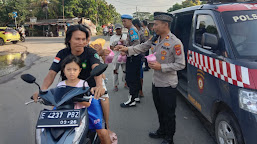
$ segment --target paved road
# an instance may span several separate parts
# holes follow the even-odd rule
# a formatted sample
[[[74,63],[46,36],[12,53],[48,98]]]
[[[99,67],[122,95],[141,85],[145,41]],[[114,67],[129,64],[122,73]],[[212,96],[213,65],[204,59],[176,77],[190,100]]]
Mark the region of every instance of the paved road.
[[[25,68],[14,74],[4,77],[9,79],[4,83],[0,83],[0,144],[13,144],[17,143],[26,144],[34,144],[34,130],[37,117],[39,112],[43,107],[38,104],[32,104],[26,107],[24,104],[37,89],[36,86],[27,84],[20,79],[20,74],[29,73],[34,75],[41,84],[57,51],[64,47],[64,42],[63,38],[27,38],[26,42],[21,44],[27,47],[28,52],[38,55],[40,58],[34,61],[33,65]],[[157,144],[162,141],[148,138],[148,132],[154,130],[158,127],[157,116],[154,106],[151,93],[151,83],[152,71],[146,72],[144,74],[144,87],[143,89],[145,96],[136,107],[125,109],[120,108],[119,104],[127,100],[128,90],[124,89],[121,81],[118,92],[112,92],[112,65],[110,65],[105,73],[108,79],[107,88],[109,89],[110,101],[110,128],[117,133],[120,144]],[[178,101],[176,113],[177,117],[177,124],[176,122],[177,130],[174,139],[176,144],[215,144],[215,143],[207,131],[192,111],[181,97],[180,95],[177,101]],[[58,79],[55,80],[54,85],[57,83]],[[107,39],[109,37],[103,37]],[[91,39],[96,39],[96,37]]]

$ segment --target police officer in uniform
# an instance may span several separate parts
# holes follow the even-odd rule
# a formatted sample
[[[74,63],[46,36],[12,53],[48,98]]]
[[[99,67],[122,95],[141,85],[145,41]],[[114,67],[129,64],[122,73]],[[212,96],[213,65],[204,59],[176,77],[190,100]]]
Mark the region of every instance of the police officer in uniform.
[[[178,81],[177,71],[181,70],[185,68],[185,57],[182,43],[175,35],[170,32],[170,25],[172,21],[172,17],[167,14],[161,13],[155,13],[154,22],[154,31],[156,32],[157,36],[156,36],[144,43],[136,46],[128,47],[117,46],[115,49],[125,52],[128,52],[128,56],[129,55],[137,54],[145,52],[150,49],[154,52],[156,52],[156,62],[149,63],[150,68],[154,69],[153,78],[152,91],[154,103],[156,108],[159,120],[160,125],[157,131],[152,132],[148,133],[151,138],[164,138],[162,144],[173,144],[173,135],[174,137],[176,122],[175,124],[176,93],[177,92],[176,88]]]
[[[141,55],[137,54],[134,54],[127,57],[126,66],[126,81],[129,88],[129,94],[128,101],[125,102],[120,104],[121,107],[125,108],[129,107],[136,106],[136,102],[140,102],[140,100],[138,94],[141,86],[140,77],[141,59]],[[132,23],[132,19],[133,17],[129,15],[122,15],[121,17],[124,27],[128,29],[128,33],[127,40],[122,42],[124,43],[123,44],[127,46],[135,46],[139,44],[140,44],[140,40],[139,33],[135,26]]]

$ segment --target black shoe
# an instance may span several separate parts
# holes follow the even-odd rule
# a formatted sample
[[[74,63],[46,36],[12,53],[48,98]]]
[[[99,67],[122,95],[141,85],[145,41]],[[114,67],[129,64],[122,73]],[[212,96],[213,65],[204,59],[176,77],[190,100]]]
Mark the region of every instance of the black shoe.
[[[161,144],[174,144],[173,140],[171,139],[164,139]]]
[[[149,135],[149,137],[157,139],[160,138],[164,138],[165,136],[165,134],[162,134],[157,131],[153,131],[155,132],[150,132]]]

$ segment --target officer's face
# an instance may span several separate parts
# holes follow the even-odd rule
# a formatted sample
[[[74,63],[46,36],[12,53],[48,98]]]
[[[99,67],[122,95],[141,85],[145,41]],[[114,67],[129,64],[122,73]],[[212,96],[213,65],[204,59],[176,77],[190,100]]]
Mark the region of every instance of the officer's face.
[[[157,35],[160,35],[165,32],[166,29],[164,29],[166,26],[167,25],[163,22],[158,20],[154,20],[154,22],[153,29]]]
[[[87,40],[86,33],[82,31],[78,30],[76,32],[75,30],[72,34],[71,40],[68,42],[70,42],[70,46],[73,53],[73,54],[78,53],[80,53],[84,51],[84,47],[86,46],[88,42]]]
[[[129,28],[129,25],[133,22],[131,20],[127,19],[122,19],[123,26],[126,28]]]

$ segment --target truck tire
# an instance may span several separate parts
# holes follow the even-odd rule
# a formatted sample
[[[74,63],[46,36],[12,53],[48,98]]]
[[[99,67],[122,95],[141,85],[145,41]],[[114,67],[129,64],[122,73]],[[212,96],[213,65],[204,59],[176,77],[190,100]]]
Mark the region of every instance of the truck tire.
[[[232,115],[227,112],[223,111],[225,112],[220,112],[217,117],[215,121],[215,133],[217,144],[244,144],[243,137],[242,139],[242,134],[239,126],[235,119]]]
[[[1,37],[0,39],[0,46],[3,46],[5,44],[3,39]]]

